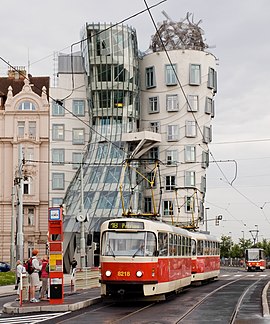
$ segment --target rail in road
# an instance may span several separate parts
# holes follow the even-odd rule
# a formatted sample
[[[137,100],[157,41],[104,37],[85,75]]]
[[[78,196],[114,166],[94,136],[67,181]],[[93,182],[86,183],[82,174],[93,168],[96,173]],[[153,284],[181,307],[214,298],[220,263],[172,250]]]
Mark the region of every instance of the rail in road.
[[[50,324],[59,323],[96,323],[100,324],[104,323],[135,324],[148,324],[153,323],[172,324],[183,323],[188,324],[219,323],[223,324],[236,323],[234,324],[250,323],[254,324],[261,323],[270,323],[270,318],[264,318],[262,315],[262,295],[263,289],[270,280],[270,270],[263,273],[249,273],[242,271],[230,272],[222,271],[219,279],[209,284],[188,288],[176,296],[172,296],[167,301],[156,303],[113,303],[103,302],[99,304],[91,306],[85,309],[67,314],[63,314],[57,318],[53,318],[41,322]]]

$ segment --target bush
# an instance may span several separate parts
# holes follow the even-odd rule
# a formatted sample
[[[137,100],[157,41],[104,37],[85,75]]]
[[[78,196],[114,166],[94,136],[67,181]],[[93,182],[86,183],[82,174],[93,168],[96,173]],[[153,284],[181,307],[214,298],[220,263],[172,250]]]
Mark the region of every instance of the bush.
[[[15,278],[15,272],[11,271],[7,272],[0,272],[0,286],[9,285],[15,284],[16,279]]]

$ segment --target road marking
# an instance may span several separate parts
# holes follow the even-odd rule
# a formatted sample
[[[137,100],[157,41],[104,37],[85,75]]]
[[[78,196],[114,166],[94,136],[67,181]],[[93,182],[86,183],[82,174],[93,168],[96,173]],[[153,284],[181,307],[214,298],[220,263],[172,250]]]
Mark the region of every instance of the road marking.
[[[241,277],[243,275],[241,274],[236,274],[233,276],[237,277]]]
[[[0,323],[9,324],[21,324],[19,323],[26,324],[32,324],[41,323],[41,322],[56,318],[67,314],[71,312],[69,311],[67,312],[60,313],[56,313],[40,314],[27,316],[13,317],[0,318]]]

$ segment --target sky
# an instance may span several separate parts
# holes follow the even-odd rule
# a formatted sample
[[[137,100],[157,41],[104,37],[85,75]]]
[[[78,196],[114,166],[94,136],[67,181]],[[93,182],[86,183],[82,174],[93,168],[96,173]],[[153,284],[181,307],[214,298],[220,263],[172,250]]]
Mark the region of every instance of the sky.
[[[239,238],[252,239],[258,229],[259,241],[265,238],[270,240],[270,106],[268,101],[270,92],[269,79],[270,36],[269,32],[270,0],[228,0],[224,1],[210,0],[146,0],[98,0],[49,0],[43,1],[29,0],[25,1],[17,0],[10,1],[2,0],[0,27],[1,31],[0,44],[0,76],[6,76],[8,67],[4,60],[14,66],[27,66],[32,76],[54,76],[54,53],[59,52],[69,53],[71,45],[80,41],[80,32],[85,23],[99,22],[116,23],[135,15],[124,23],[136,28],[139,48],[142,52],[148,49],[151,37],[155,32],[153,24],[147,12],[137,14],[148,6],[159,4],[151,10],[154,20],[159,22],[165,19],[161,11],[165,11],[172,20],[179,21],[185,17],[188,12],[193,13],[195,22],[201,21],[200,26],[204,31],[205,42],[210,46],[209,51],[215,55],[218,60],[218,91],[215,98],[216,115],[213,121],[213,140],[209,147],[212,161],[207,171],[207,187],[206,202],[208,223],[206,228],[219,237],[222,235],[231,236],[235,243],[239,243]],[[222,220],[217,227],[214,220],[217,215],[222,215]]]

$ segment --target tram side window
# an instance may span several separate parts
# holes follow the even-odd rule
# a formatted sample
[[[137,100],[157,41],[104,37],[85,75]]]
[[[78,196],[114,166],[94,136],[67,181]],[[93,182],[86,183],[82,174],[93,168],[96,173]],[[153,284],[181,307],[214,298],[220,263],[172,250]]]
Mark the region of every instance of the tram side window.
[[[179,234],[177,237],[177,244],[178,252],[178,256],[181,256],[181,237]]]
[[[182,255],[185,256],[186,254],[186,237],[182,236]]]
[[[264,253],[264,251],[263,250],[259,250],[259,259],[264,259],[265,258]]]
[[[196,255],[196,242],[193,238],[191,241],[191,255],[194,255],[192,256]]]
[[[208,241],[204,241],[204,255],[208,255],[209,253]]]
[[[158,233],[158,241],[159,255],[162,256],[167,256],[168,254],[168,234],[166,233]]]
[[[197,255],[203,255],[203,241],[202,240],[198,240],[197,253]]]
[[[174,249],[173,238],[173,234],[170,233],[169,236],[169,254],[170,256],[174,255],[173,251]]]
[[[191,256],[191,238],[188,238],[188,255]]]

